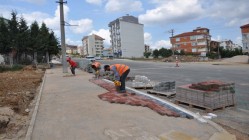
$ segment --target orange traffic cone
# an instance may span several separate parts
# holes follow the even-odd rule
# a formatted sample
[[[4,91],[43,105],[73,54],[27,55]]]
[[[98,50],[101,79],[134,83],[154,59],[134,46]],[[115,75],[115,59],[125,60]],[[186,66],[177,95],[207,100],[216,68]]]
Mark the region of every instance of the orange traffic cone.
[[[176,58],[176,66],[174,67],[179,67],[178,62],[177,56]]]

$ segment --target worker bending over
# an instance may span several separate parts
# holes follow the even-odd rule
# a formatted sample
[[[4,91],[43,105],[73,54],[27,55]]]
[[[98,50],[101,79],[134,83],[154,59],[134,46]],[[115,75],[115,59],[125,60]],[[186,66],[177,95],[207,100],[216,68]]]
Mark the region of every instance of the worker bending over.
[[[118,86],[119,85],[120,90],[118,90],[122,93],[125,93],[126,91],[125,86],[125,82],[126,78],[130,71],[130,70],[129,66],[128,66],[124,64],[114,64],[112,65],[105,65],[104,68],[105,71],[112,71],[114,75],[115,79],[114,84],[115,82],[115,86]],[[121,85],[119,84],[120,82],[121,84]]]
[[[68,56],[67,61],[70,65],[70,68],[73,75],[75,76],[75,68],[77,67],[77,63],[75,61],[71,60],[70,56],[69,58]]]
[[[100,62],[94,61],[93,63],[92,61],[91,67],[94,69],[95,73],[95,77],[98,78],[100,74],[101,64]]]

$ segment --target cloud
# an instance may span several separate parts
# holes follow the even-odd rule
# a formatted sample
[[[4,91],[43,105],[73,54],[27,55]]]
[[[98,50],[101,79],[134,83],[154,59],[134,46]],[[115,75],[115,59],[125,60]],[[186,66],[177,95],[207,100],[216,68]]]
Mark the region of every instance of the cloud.
[[[97,5],[101,5],[102,4],[102,0],[86,0],[86,2],[92,4]]]
[[[221,41],[222,40],[222,36],[220,35],[215,36],[217,37],[211,37],[211,40],[217,41]]]
[[[207,13],[209,17],[216,19],[221,19],[225,20],[226,24],[226,26],[236,26],[248,23],[249,19],[248,13],[249,5],[247,4],[247,0],[226,0],[220,1],[214,0],[210,0],[209,2],[210,8],[206,9],[206,13]],[[202,0],[204,1],[206,0]]]
[[[167,1],[157,0],[152,2],[158,6],[155,9],[147,10],[145,14],[139,15],[139,21],[144,24],[160,24],[158,25],[173,23],[177,23],[184,22],[199,18],[202,15],[203,11],[202,7],[200,3],[198,3],[198,0],[169,0]]]
[[[139,11],[143,10],[142,6],[142,2],[137,0],[133,1],[135,0],[109,0],[108,1],[105,6],[105,10],[108,12],[126,12]]]
[[[93,28],[93,21],[90,19],[81,19],[79,20],[70,20],[69,24],[72,25],[77,25],[75,26],[70,26],[70,28],[73,32],[77,34],[81,34],[89,31]]]
[[[144,34],[144,38],[145,44],[149,44],[148,45],[152,44],[152,35],[149,33],[145,32]]]
[[[163,48],[167,48],[168,49],[172,46],[170,42],[170,40],[160,40],[151,45],[151,48],[154,49],[159,49],[163,47]]]
[[[73,45],[82,46],[82,44],[81,40],[75,41],[69,38],[66,38],[66,44]]]
[[[96,30],[91,31],[89,35],[94,34],[95,34],[105,39],[104,42],[104,46],[108,48],[109,48],[110,44],[111,46],[110,42],[111,38],[110,39],[110,34],[109,29],[101,29],[97,31],[94,31]]]

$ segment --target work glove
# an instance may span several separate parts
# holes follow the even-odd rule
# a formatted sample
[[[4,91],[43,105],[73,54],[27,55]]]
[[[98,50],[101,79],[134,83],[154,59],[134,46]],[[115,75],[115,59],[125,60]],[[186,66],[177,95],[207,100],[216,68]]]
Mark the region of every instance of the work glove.
[[[121,86],[121,82],[116,80],[114,82],[115,87],[116,86]]]

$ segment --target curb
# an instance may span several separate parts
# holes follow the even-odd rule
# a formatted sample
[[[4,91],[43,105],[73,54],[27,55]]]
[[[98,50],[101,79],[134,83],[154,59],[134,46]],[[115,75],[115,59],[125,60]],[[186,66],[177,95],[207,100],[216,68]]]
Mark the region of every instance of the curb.
[[[27,132],[25,138],[25,140],[31,140],[33,130],[35,123],[36,118],[39,107],[40,102],[41,98],[41,96],[43,89],[46,78],[46,72],[48,71],[45,71],[45,73],[43,77],[43,81],[41,86],[40,89],[36,102],[34,110],[32,116]]]

